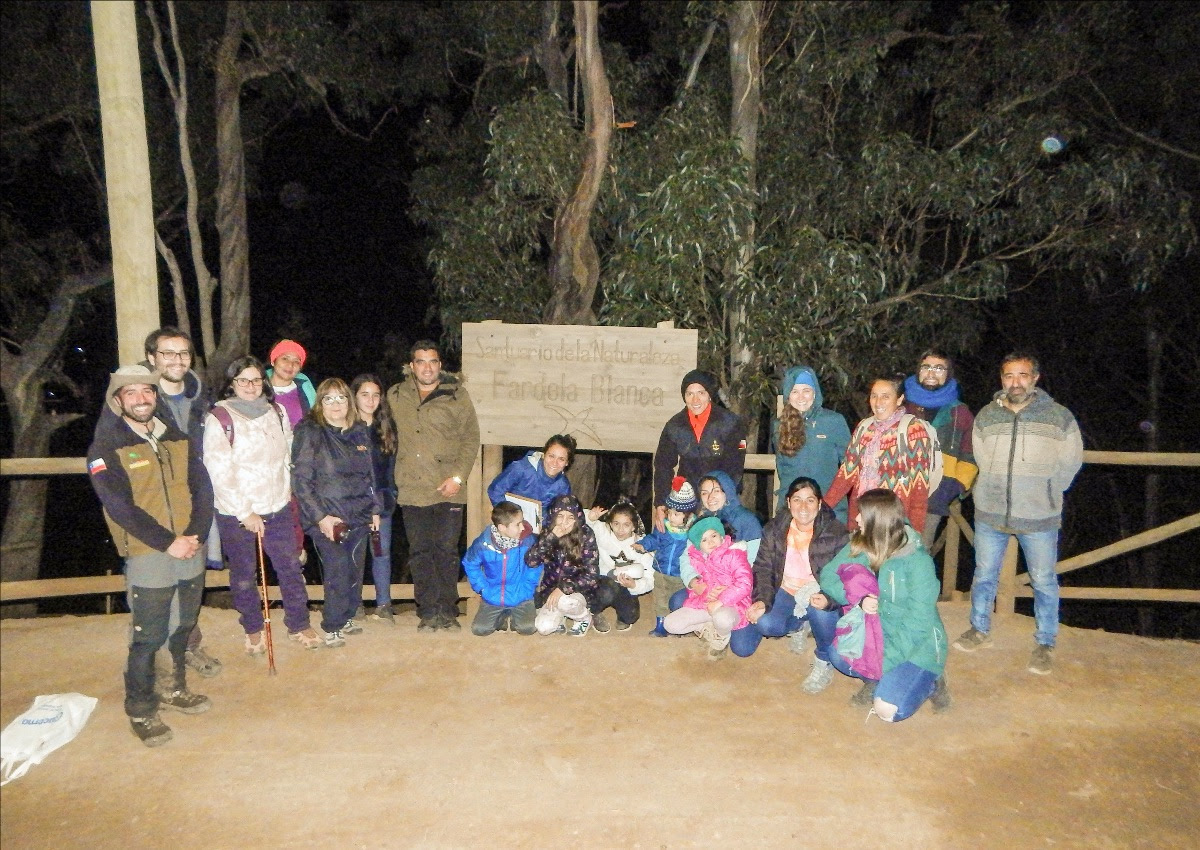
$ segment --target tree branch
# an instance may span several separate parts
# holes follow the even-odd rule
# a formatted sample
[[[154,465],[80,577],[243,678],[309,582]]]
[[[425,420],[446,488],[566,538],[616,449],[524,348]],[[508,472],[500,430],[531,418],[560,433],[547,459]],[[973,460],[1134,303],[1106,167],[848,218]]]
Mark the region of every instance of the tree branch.
[[[1109,118],[1117,128],[1147,144],[1193,161],[1200,162],[1200,154],[1181,148],[1137,130],[1120,119],[1109,99],[1092,78],[1089,76],[1085,78],[1088,83],[1104,103]],[[1100,112],[1093,107],[1093,111]]]

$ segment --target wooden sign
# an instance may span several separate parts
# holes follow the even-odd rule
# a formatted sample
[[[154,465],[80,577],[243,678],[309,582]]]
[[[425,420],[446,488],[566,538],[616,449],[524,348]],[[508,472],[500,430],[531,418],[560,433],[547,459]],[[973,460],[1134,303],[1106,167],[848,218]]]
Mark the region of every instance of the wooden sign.
[[[554,433],[571,433],[580,449],[653,453],[666,420],[684,407],[679,385],[684,373],[696,367],[697,330],[675,330],[670,322],[654,328],[524,324],[487,322],[463,324],[462,368],[479,420],[482,444],[539,447]]]

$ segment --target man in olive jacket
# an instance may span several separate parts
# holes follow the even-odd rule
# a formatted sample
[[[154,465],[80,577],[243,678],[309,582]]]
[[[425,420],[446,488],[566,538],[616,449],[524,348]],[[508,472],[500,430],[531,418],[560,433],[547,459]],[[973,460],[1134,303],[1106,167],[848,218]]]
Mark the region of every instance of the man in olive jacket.
[[[459,629],[457,580],[461,565],[458,543],[461,535],[466,497],[465,483],[471,471],[481,442],[475,408],[459,377],[442,371],[439,346],[431,340],[421,340],[413,344],[407,379],[389,389],[386,397],[396,425],[398,447],[395,465],[395,479],[409,550],[409,561],[420,623],[417,630]]]

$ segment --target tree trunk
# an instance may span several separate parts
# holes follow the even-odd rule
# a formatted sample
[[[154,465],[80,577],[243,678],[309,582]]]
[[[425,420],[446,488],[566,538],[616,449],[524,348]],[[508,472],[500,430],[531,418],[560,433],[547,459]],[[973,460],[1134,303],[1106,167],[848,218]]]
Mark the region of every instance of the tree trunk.
[[[550,90],[561,98],[564,108],[570,108],[567,65],[560,45],[559,12],[560,0],[544,0],[542,7],[543,26],[540,42],[534,47],[534,55],[545,76]]]

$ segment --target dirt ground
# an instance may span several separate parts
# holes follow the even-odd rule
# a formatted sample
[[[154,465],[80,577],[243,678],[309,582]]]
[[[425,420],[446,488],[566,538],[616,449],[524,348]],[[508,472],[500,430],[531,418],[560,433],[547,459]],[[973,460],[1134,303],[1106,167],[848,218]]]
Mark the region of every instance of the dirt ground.
[[[1200,844],[1200,645],[1063,628],[1053,676],[1026,673],[1033,622],[1019,615],[997,623],[995,647],[969,655],[954,651],[947,671],[955,706],[941,717],[925,708],[908,721],[891,726],[846,703],[856,684],[841,677],[815,698],[799,690],[810,661],[790,653],[784,641],[766,641],[753,658],[708,662],[695,638],[650,639],[644,621],[629,632],[569,637],[419,633],[410,607],[392,628],[371,622],[342,649],[306,651],[284,640],[280,612],[275,612],[278,676],[268,677],[264,660],[243,655],[235,611],[203,609],[206,644],[226,665],[220,677],[192,682],[215,702],[212,711],[192,717],[164,711],[176,739],[152,751],[133,738],[121,708],[126,614],[0,622],[0,723],[6,725],[39,694],[77,691],[100,699],[80,737],[0,791],[0,840],[5,848],[539,848],[828,847],[877,848],[1194,848]],[[966,627],[967,606],[957,602],[941,608],[952,636]]]

